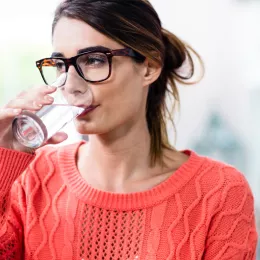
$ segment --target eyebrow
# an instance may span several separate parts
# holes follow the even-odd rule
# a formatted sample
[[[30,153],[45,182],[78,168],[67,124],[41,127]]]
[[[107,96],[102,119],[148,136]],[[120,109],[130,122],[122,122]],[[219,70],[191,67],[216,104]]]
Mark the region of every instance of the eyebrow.
[[[95,51],[110,51],[110,49],[106,47],[99,45],[97,46],[93,46],[81,49],[77,51],[77,55],[88,52]],[[64,54],[60,52],[54,52],[51,54],[51,58],[65,58]]]

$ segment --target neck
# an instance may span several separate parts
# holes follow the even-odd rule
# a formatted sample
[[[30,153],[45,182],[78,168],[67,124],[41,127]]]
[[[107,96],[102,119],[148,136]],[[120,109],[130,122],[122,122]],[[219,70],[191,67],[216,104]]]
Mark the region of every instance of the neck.
[[[79,163],[80,168],[86,169],[83,172],[92,172],[94,176],[93,177],[101,183],[117,182],[118,186],[119,186],[128,181],[134,181],[141,178],[145,178],[151,172],[150,161],[150,136],[146,122],[144,122],[131,128],[127,127],[128,131],[124,131],[124,129],[120,129],[113,133],[102,135],[93,135],[89,136],[89,141],[84,147],[83,145]],[[86,179],[90,179],[88,175]]]

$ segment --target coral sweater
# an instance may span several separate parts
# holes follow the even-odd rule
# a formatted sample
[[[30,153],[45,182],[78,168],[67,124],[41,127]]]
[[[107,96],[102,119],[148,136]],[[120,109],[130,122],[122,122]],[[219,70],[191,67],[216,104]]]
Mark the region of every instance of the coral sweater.
[[[247,182],[241,173],[230,166],[202,157],[191,151],[185,151],[189,156],[189,160],[184,164],[166,180],[148,191],[126,194],[111,193],[97,190],[89,186],[81,176],[76,165],[76,154],[81,143],[59,147],[45,147],[38,150],[36,156],[0,148],[0,259],[71,260],[167,260],[178,259],[176,260],[197,259],[212,260],[217,259],[248,260],[255,259],[257,236],[255,225],[253,197]]]

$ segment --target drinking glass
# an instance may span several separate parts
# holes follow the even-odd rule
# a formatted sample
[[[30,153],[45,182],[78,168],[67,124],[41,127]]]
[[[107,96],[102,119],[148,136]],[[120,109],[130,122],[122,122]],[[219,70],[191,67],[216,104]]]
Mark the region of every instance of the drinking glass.
[[[18,116],[14,119],[12,127],[14,136],[20,144],[30,148],[37,148],[41,146],[49,139],[66,125],[74,119],[83,112],[86,108],[92,104],[93,96],[89,87],[84,96],[84,104],[85,108],[79,107],[74,106],[69,104],[62,92],[62,87],[66,79],[66,73],[64,73],[51,85],[57,87],[57,89],[54,94],[50,95],[54,98],[53,104],[43,106],[38,112],[34,113],[30,111],[24,111]]]

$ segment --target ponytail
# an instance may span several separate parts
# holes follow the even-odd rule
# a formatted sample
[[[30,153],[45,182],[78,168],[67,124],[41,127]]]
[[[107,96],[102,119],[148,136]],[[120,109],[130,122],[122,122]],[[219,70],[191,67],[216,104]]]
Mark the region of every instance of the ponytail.
[[[167,120],[170,120],[176,134],[176,130],[173,118],[173,111],[175,110],[176,106],[179,107],[180,101],[179,93],[176,82],[188,85],[196,83],[194,82],[186,82],[194,76],[194,61],[191,55],[192,52],[199,60],[203,68],[203,64],[199,55],[191,47],[187,45],[174,35],[165,29],[162,29],[162,38],[165,48],[162,67],[162,71],[160,77],[150,87],[148,95],[146,115],[148,126],[151,136],[151,150],[152,162],[155,163],[158,158],[163,164],[162,160],[163,153],[162,148],[167,149],[174,149],[170,144],[167,132]],[[173,103],[171,111],[168,107],[166,97],[168,93]],[[186,75],[181,75],[180,70],[185,63],[189,64],[188,69],[185,66],[185,71]]]

